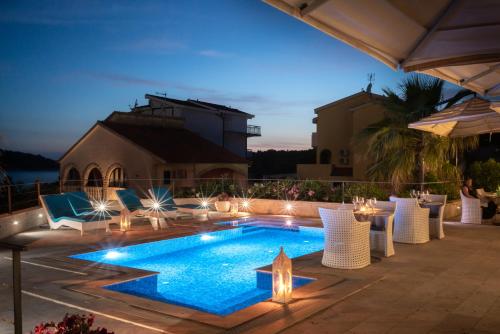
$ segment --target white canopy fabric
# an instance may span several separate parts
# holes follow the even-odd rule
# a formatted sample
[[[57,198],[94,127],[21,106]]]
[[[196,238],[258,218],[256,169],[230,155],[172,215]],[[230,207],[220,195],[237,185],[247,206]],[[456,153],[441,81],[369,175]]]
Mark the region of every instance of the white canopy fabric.
[[[500,0],[421,0],[417,1],[399,0],[262,0],[267,3],[348,44],[363,51],[393,68],[401,68],[405,71],[418,71],[443,79],[481,94],[491,96],[500,95]]]
[[[417,122],[409,124],[409,128],[430,132],[441,136],[458,137],[463,137],[487,133],[500,132],[500,107],[498,112],[492,108],[493,106],[489,101],[476,97],[462,103],[455,105],[421,120]]]

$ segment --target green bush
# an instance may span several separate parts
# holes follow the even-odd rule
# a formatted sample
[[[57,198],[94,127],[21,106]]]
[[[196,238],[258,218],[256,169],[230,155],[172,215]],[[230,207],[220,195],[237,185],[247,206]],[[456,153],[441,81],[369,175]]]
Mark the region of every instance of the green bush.
[[[391,193],[390,188],[391,187],[384,184],[370,183],[346,183],[344,188],[344,192],[345,202],[351,202],[354,196],[359,196],[367,199],[372,198],[387,201]]]
[[[475,188],[483,188],[487,191],[496,191],[500,184],[500,162],[496,162],[493,158],[483,162],[477,161],[473,163],[470,167],[469,171],[470,175],[473,179]]]

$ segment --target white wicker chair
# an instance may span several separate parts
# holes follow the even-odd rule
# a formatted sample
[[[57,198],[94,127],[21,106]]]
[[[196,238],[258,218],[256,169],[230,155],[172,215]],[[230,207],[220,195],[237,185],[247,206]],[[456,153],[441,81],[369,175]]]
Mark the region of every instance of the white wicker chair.
[[[461,201],[461,223],[466,224],[481,224],[482,220],[482,214],[481,203],[479,199],[475,198],[470,198],[465,196],[462,191],[460,191]]]
[[[430,226],[429,225],[430,231],[430,236],[433,238],[442,239],[445,237],[444,233],[443,222],[444,216],[444,212],[447,201],[447,195],[428,194],[428,199],[433,202],[440,202],[444,204],[441,206],[438,213],[438,217],[433,218],[429,218]]]
[[[322,220],[324,226],[325,240],[325,244],[322,261],[323,265],[328,267],[342,269],[358,269],[370,265],[370,222],[358,222],[355,218],[352,210],[336,210],[319,208],[319,214]]]
[[[394,226],[394,234],[393,238],[395,242],[414,244],[426,243],[430,240],[429,235],[429,215],[430,209],[420,207],[416,199],[412,198],[400,198],[391,196],[390,200],[397,203],[396,204]]]
[[[386,223],[383,231],[375,230],[370,230],[370,249],[373,251],[379,251],[383,252],[384,256],[387,257],[393,256],[395,253],[393,241],[393,229],[394,215],[392,214],[386,217]]]

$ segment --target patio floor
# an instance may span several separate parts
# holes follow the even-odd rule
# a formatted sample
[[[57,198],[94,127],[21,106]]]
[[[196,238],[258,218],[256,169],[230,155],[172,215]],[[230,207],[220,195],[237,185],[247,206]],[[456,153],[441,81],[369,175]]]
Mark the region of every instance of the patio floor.
[[[182,319],[157,311],[99,295],[84,294],[68,287],[93,278],[109,275],[103,268],[77,268],[60,260],[62,254],[118,243],[126,244],[173,237],[222,228],[209,222],[183,221],[170,230],[153,232],[147,224],[137,226],[125,235],[115,230],[112,236],[95,233],[81,238],[78,231],[69,230],[51,231],[42,228],[23,233],[19,236],[38,238],[30,244],[30,250],[23,254],[23,304],[24,330],[28,331],[43,320],[60,320],[66,312],[75,313],[101,312],[96,315],[96,323],[118,333],[213,333],[224,332],[247,333],[268,333],[280,331],[287,333],[500,333],[500,227],[463,225],[449,221],[445,227],[446,239],[435,240],[423,245],[395,245],[396,255],[390,258],[375,258],[372,266],[356,271],[335,270],[320,266],[321,253],[316,253],[293,260],[294,270],[326,280],[338,282],[325,286],[317,297],[300,299],[287,308],[277,307],[264,302],[262,307],[270,307],[270,312],[226,330],[221,326],[198,321],[195,316]],[[0,333],[12,333],[11,261],[9,252],[0,252]],[[309,220],[303,224],[320,225],[318,220]]]

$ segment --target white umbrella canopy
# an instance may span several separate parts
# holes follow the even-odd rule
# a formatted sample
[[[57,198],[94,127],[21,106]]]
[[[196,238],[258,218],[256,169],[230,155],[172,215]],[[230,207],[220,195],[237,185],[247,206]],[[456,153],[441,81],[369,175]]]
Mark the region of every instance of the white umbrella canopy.
[[[500,113],[493,109],[492,102],[476,97],[469,100],[445,109],[442,111],[434,114],[414,123],[409,124],[409,128],[430,132],[441,136],[456,137],[465,137],[487,133],[500,132]]]
[[[483,95],[500,95],[500,0],[421,0],[417,1],[401,0],[263,0],[268,4],[368,54],[395,69],[400,67],[405,71],[418,71],[440,78],[469,89]]]

